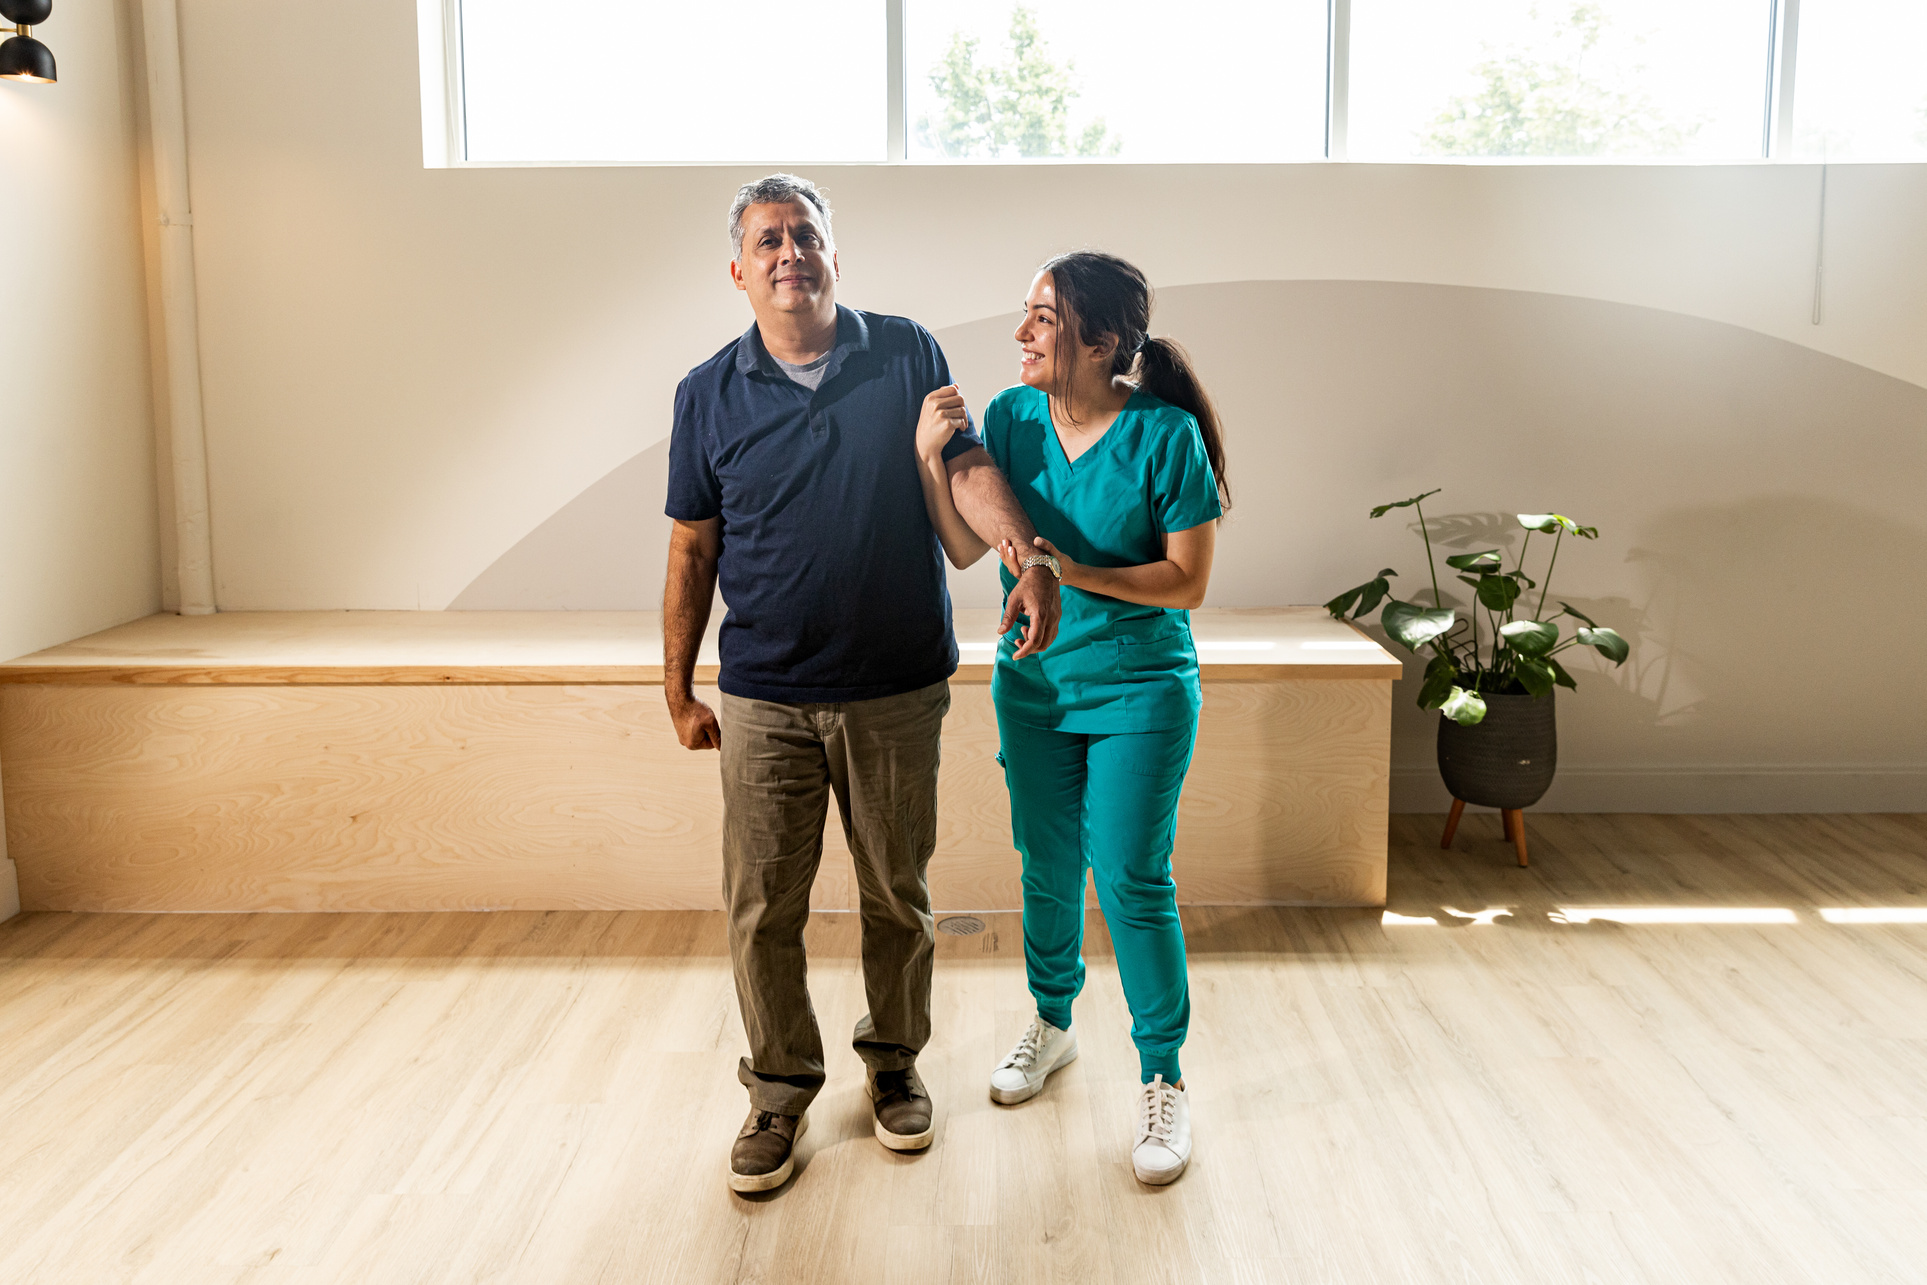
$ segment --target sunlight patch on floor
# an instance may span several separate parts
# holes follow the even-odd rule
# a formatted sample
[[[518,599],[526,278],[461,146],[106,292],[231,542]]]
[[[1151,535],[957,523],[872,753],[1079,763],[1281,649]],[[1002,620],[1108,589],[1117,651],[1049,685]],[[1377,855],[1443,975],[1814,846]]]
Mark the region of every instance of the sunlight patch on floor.
[[[1627,924],[1795,924],[1800,921],[1792,909],[1765,907],[1647,906],[1643,907],[1561,907],[1547,916],[1555,923],[1582,924],[1603,920]]]
[[[1822,908],[1818,912],[1822,919],[1829,923],[1840,924],[1927,924],[1927,907],[1857,907],[1853,908]]]

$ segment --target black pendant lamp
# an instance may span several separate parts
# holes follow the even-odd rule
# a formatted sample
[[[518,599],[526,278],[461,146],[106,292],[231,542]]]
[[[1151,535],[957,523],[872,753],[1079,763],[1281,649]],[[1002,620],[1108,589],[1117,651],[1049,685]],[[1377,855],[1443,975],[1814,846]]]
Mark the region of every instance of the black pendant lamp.
[[[37,83],[52,83],[57,80],[55,60],[51,51],[30,34],[30,29],[44,22],[51,13],[52,0],[0,0],[0,16],[13,25],[13,35],[0,44],[0,79]]]

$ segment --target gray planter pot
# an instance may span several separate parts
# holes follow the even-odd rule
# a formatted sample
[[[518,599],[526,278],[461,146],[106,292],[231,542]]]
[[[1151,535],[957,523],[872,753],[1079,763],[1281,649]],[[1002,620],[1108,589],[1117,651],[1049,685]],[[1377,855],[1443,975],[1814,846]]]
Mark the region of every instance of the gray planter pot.
[[[1474,805],[1504,810],[1523,809],[1537,803],[1551,786],[1557,767],[1557,742],[1553,695],[1535,698],[1523,693],[1483,693],[1488,714],[1479,724],[1465,727],[1441,715],[1437,737],[1437,759],[1444,783],[1455,798]]]

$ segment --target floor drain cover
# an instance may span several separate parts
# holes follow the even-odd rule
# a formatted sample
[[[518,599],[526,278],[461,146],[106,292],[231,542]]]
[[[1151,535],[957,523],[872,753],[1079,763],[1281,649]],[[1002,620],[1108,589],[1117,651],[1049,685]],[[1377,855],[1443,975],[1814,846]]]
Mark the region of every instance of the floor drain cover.
[[[973,916],[952,916],[939,920],[938,929],[947,934],[959,936],[975,935],[984,931],[985,925],[982,920]]]

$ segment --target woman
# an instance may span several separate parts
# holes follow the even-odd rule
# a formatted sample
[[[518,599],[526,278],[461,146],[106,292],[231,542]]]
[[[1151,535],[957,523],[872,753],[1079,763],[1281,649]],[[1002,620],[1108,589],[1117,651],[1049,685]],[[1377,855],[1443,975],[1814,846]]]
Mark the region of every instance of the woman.
[[[1079,251],[1047,262],[1032,283],[1019,329],[1021,384],[999,394],[983,413],[984,442],[1040,534],[1034,548],[999,547],[1006,594],[1024,569],[1042,563],[1063,583],[1060,633],[1047,651],[1016,660],[1023,622],[999,644],[992,686],[1017,848],[1023,856],[1025,961],[1038,1016],[991,1078],[992,1099],[1015,1104],[1037,1094],[1049,1074],[1078,1055],[1070,1008],[1086,977],[1081,956],[1084,870],[1092,869],[1133,1022],[1144,1087],[1134,1100],[1133,1170],[1142,1182],[1162,1185],[1180,1176],[1192,1152],[1188,1099],[1178,1057],[1190,1019],[1185,954],[1170,865],[1179,795],[1191,756],[1202,695],[1187,611],[1204,599],[1225,494],[1219,420],[1180,347],[1147,335],[1152,295],[1143,273],[1115,255]],[[951,500],[941,450],[962,416],[954,389],[949,394],[949,415],[927,409],[917,433],[920,464],[930,516],[953,563],[967,567],[989,548],[961,520]]]

